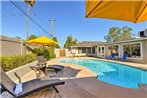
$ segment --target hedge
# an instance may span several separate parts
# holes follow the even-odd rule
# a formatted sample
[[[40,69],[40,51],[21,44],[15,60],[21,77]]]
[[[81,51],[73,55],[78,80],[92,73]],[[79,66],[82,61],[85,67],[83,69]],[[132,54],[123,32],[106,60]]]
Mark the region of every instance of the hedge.
[[[34,54],[28,54],[24,55],[12,56],[4,56],[0,57],[0,60],[1,66],[4,71],[8,71],[16,68],[24,65],[32,62],[36,60],[36,55]]]

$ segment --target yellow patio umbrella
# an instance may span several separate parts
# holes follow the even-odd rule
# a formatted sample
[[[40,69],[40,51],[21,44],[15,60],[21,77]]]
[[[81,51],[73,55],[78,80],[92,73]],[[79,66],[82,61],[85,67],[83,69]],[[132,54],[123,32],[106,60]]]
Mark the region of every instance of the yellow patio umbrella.
[[[45,36],[41,36],[41,37],[27,41],[28,44],[37,44],[45,46],[46,45],[54,45],[58,44],[58,43]]]
[[[89,18],[106,18],[110,19],[119,20],[130,21],[135,23],[142,22],[147,20],[147,0],[86,0],[86,17]]]

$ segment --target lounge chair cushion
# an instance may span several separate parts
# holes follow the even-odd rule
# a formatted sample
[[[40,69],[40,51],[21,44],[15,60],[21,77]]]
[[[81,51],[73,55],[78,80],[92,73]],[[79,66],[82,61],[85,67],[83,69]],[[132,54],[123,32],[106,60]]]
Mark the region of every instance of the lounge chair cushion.
[[[64,68],[64,66],[60,65],[50,65],[52,66],[48,66],[47,69],[53,69],[57,71],[63,70]]]
[[[22,83],[17,83],[19,84],[16,84],[14,91],[14,92],[17,96],[23,92],[23,90]]]

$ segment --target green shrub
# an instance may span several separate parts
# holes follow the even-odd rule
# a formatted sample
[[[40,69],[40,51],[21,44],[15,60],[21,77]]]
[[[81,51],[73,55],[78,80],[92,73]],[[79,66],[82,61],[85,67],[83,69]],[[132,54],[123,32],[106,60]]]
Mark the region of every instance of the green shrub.
[[[49,60],[50,56],[49,51],[48,49],[44,49],[43,56],[47,59],[45,60]]]
[[[36,55],[34,54],[28,54],[24,55],[12,56],[6,56],[0,57],[0,60],[1,66],[4,71],[8,71],[18,67],[21,66],[26,65],[24,64],[30,63],[36,60]]]
[[[51,48],[46,49],[48,48],[34,48],[33,53],[34,53],[39,56],[39,55],[43,55],[46,59],[47,60],[52,59],[50,58],[55,58],[54,49],[53,47],[49,47]]]
[[[80,55],[80,57],[86,57],[86,55]]]
[[[55,48],[49,48],[49,56],[50,60],[51,58],[55,58],[54,49]]]
[[[43,55],[44,49],[42,48],[34,48],[33,50],[33,54],[34,53],[37,55]]]
[[[73,55],[73,57],[76,57],[76,55]]]

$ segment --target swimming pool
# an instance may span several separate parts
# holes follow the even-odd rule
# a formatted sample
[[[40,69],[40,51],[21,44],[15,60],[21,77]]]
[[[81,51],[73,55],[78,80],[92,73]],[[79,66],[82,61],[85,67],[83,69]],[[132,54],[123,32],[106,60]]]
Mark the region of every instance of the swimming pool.
[[[83,59],[62,59],[58,61],[62,63],[67,63],[80,65],[86,67],[98,75],[98,78],[97,79],[102,81],[108,83],[119,86],[129,88],[139,88],[139,84],[147,84],[147,71],[132,67],[116,63],[108,62],[100,60]]]

